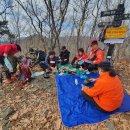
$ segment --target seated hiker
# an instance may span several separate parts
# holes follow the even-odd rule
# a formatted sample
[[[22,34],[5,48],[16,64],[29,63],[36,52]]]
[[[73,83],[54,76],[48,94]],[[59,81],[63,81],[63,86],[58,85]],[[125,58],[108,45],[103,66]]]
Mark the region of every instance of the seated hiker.
[[[63,46],[62,49],[61,54],[60,52],[59,58],[61,65],[64,65],[69,63],[70,52],[67,50],[65,46]]]
[[[102,62],[104,59],[104,54],[103,49],[102,51],[98,45],[98,41],[96,40],[94,40],[90,42],[89,46],[91,47],[91,50],[90,54],[87,59],[84,63],[83,67],[84,69],[88,69],[88,71],[90,71],[97,70],[98,66],[98,64]]]
[[[55,52],[54,51],[50,51],[49,54],[49,56],[47,56],[45,62],[42,62],[39,64],[44,70],[49,71],[56,71],[58,66],[58,61],[56,55],[55,57]]]
[[[5,69],[4,68],[6,75],[6,80],[2,81],[6,83],[11,83],[12,81],[11,77],[11,73],[15,72],[14,71],[13,67],[14,69],[13,63],[12,65],[9,59],[9,56],[11,58],[12,57],[17,53],[20,51],[21,51],[21,47],[17,44],[1,44],[0,47],[0,63]]]
[[[73,59],[71,65],[76,65],[74,66],[79,67],[83,64],[81,63],[82,64],[78,64],[78,63],[83,61],[87,59],[88,57],[86,53],[85,53],[83,48],[79,48],[81,49],[78,49],[78,56]]]
[[[92,82],[96,81],[96,82],[93,87],[89,88],[85,87],[82,88],[82,96],[88,101],[96,105],[98,109],[99,109],[105,112],[111,112],[117,109],[121,106],[123,99],[124,96],[122,84],[119,78],[109,62],[104,61],[106,62],[101,62],[98,66],[98,68],[100,76],[98,79],[91,79]]]

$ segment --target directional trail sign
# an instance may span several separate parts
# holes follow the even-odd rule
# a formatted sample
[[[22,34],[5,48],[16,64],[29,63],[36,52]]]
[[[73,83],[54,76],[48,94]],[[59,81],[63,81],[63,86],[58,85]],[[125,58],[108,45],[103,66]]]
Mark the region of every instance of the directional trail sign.
[[[107,11],[102,11],[101,13],[101,17],[110,16],[111,16],[116,14],[116,10],[111,10]]]
[[[101,12],[101,17],[112,16],[119,15],[123,15],[125,10],[124,4],[119,4],[117,8],[117,9],[112,10],[104,11]]]
[[[106,27],[104,26],[111,27],[118,27],[122,25],[122,21],[116,21],[112,22],[102,22],[98,24],[98,27]]]
[[[114,16],[114,20],[111,22],[102,22],[98,24],[98,27],[103,27],[107,26],[107,28],[105,32],[105,35],[104,35],[106,39],[105,40],[104,42],[107,43],[109,43],[108,47],[109,46],[107,57],[107,60],[108,58],[111,62],[112,58],[112,56],[114,49],[114,45],[115,47],[114,43],[123,43],[128,29],[127,27],[121,27],[122,23],[123,20],[127,20],[130,19],[130,14],[124,14],[125,10],[124,2],[123,4],[119,4],[117,8],[117,9],[106,11],[102,11],[101,13],[101,17],[112,16]],[[109,27],[113,27],[114,28],[109,28]]]
[[[120,10],[114,9],[116,10],[103,11],[101,13],[101,17],[111,16],[116,15],[122,15],[124,12],[124,10]]]
[[[114,17],[114,20],[117,21],[122,20],[126,20],[130,19],[130,14],[122,14],[124,15],[119,15]]]

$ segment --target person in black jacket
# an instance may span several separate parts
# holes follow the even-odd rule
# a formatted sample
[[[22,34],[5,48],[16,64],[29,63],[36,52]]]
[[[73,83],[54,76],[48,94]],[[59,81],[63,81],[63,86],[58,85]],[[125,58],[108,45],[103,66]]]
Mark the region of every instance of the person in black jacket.
[[[62,50],[59,56],[60,61],[61,65],[64,65],[69,63],[70,52],[66,49],[66,46],[64,46],[63,45]]]

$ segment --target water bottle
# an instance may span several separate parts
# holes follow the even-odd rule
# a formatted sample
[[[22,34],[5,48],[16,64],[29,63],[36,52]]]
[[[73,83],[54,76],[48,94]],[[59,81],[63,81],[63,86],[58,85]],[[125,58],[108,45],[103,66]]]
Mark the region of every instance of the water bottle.
[[[77,87],[78,83],[78,80],[76,78],[75,80],[75,84]]]
[[[42,72],[37,72],[33,73],[31,77],[34,78],[36,77],[44,74],[44,71],[40,71]]]
[[[4,59],[4,60],[6,67],[10,70],[8,71],[13,72],[13,67],[11,63],[10,62],[6,56]]]

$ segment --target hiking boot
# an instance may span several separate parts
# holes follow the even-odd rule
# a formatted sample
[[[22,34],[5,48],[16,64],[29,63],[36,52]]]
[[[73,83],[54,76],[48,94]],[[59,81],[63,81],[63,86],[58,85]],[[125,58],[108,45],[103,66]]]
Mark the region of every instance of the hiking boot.
[[[7,84],[11,84],[13,81],[10,79],[6,79],[2,81],[4,82],[3,83]]]
[[[53,72],[49,69],[46,69],[46,74],[49,74]]]
[[[46,72],[44,75],[44,78],[50,78],[50,77]]]
[[[11,76],[11,80],[13,81],[16,81],[17,79],[17,77],[15,76]]]
[[[17,80],[16,74],[12,74],[11,76],[11,80],[14,80],[12,81]]]

